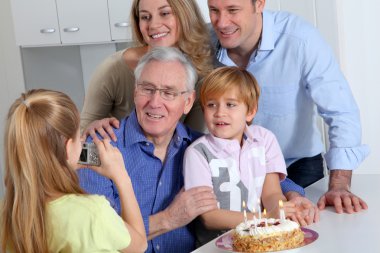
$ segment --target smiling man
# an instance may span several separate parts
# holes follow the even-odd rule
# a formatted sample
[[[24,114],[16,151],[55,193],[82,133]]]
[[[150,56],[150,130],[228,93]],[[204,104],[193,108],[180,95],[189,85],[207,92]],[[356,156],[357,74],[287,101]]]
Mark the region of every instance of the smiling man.
[[[337,213],[347,212],[352,214],[368,207],[362,199],[350,192],[352,170],[356,169],[369,153],[368,147],[361,144],[361,129],[359,111],[348,85],[330,48],[322,38],[318,31],[310,24],[298,17],[289,13],[264,11],[265,0],[208,0],[210,18],[215,34],[217,60],[223,65],[244,67],[255,76],[261,86],[262,93],[254,123],[270,130],[276,135],[286,160],[288,177],[301,186],[306,187],[323,177],[323,157],[324,147],[317,123],[318,113],[329,127],[329,149],[324,156],[330,175],[329,189],[319,200],[318,205],[321,210],[327,205],[334,205]]]
[[[135,70],[136,81],[134,94],[135,110],[130,116],[121,121],[119,129],[114,129],[117,139],[113,144],[122,152],[126,168],[131,179],[133,186],[142,214],[148,239],[148,252],[163,252],[168,253],[189,252],[194,249],[194,238],[192,232],[186,225],[200,214],[217,208],[217,203],[211,188],[207,187],[198,187],[188,191],[183,190],[182,160],[185,149],[201,135],[178,122],[182,115],[188,113],[192,106],[195,98],[194,86],[197,79],[197,74],[192,64],[178,49],[158,47],[148,52],[140,61]],[[120,213],[120,202],[118,193],[113,182],[88,169],[79,170],[80,184],[87,192],[104,195],[115,209]]]

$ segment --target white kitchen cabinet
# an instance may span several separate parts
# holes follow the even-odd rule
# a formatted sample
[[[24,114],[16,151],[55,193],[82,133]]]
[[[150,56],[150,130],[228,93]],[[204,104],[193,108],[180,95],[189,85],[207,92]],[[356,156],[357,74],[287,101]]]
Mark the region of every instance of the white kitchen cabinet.
[[[109,18],[110,27],[111,31],[111,40],[116,41],[122,40],[123,41],[128,41],[132,40],[132,28],[130,20],[130,15],[132,0],[108,0]]]
[[[56,0],[57,6],[59,25],[60,23],[60,31],[62,44],[75,44],[92,43],[107,42],[111,41],[108,12],[107,0]]]
[[[57,44],[61,43],[60,36],[57,12],[56,11],[56,5],[55,1],[49,0],[11,0],[13,18],[15,29],[15,34],[17,45],[40,45]]]
[[[131,36],[131,32],[125,26],[129,17],[131,1],[127,0],[34,0],[11,0],[17,45],[25,47],[67,44],[82,44],[111,42],[113,40],[130,40]],[[116,16],[109,17],[109,13]],[[111,23],[115,29],[110,28]],[[111,30],[113,36],[111,40]]]
[[[99,44],[111,42],[132,41],[132,28],[130,20],[130,15],[132,0],[28,0],[11,0],[17,45],[25,47],[36,46],[65,45]],[[203,0],[195,0],[200,8],[202,15],[206,22],[210,22],[208,11],[207,1]]]

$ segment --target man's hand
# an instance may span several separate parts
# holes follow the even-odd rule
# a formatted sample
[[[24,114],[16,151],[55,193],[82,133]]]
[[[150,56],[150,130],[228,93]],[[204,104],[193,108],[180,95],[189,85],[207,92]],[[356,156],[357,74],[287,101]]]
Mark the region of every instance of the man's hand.
[[[86,128],[82,134],[81,139],[84,142],[89,134],[93,139],[97,138],[96,133],[97,132],[104,138],[110,138],[114,141],[117,141],[116,135],[114,134],[113,127],[118,128],[120,123],[116,118],[112,117],[113,118],[105,118],[101,120],[97,120],[93,122]]]
[[[294,212],[289,216],[288,217],[292,220],[299,223],[302,226],[310,225],[314,222],[315,223],[319,221],[319,211],[317,207],[310,200],[296,192],[289,192],[285,195],[289,202],[295,205],[295,212]]]
[[[318,204],[318,208],[321,210],[328,206],[334,206],[337,213],[343,213],[344,209],[349,214],[363,210],[368,209],[367,204],[362,199],[350,192],[351,179],[352,175],[352,170],[331,170],[330,175],[329,190],[319,199]]]
[[[211,187],[201,186],[190,189],[186,191],[183,189],[177,194],[173,201],[165,210],[165,216],[168,222],[167,225],[169,225],[169,231],[186,225],[199,215],[212,210],[217,209],[217,202],[216,197],[213,192]]]

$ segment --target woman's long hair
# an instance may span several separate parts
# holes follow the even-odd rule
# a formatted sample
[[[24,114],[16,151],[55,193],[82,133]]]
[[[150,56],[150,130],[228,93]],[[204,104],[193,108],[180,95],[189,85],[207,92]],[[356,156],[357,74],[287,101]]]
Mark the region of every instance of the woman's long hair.
[[[167,0],[173,11],[179,23],[179,40],[177,44],[178,48],[189,57],[196,68],[199,76],[202,77],[209,73],[213,69],[212,62],[212,54],[213,56],[210,35],[197,4],[194,0]],[[141,45],[146,45],[139,27],[139,4],[140,0],[134,0],[131,11],[131,20],[135,38]]]
[[[45,90],[32,90],[23,94],[13,104],[8,113],[5,134],[5,196],[1,214],[1,251],[5,253],[7,246],[15,253],[48,253],[47,236],[45,227],[46,219],[46,203],[57,194],[82,194],[83,190],[79,186],[76,172],[68,165],[65,144],[67,140],[78,138],[79,120],[79,113],[72,100],[66,95],[60,92]]]

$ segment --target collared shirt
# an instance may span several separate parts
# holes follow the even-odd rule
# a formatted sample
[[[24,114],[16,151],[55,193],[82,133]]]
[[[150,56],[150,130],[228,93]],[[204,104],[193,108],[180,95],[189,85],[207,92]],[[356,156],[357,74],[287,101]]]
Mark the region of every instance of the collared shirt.
[[[198,138],[200,134],[192,131],[181,123],[178,123],[175,132],[167,150],[167,155],[164,165],[160,159],[154,156],[154,145],[146,139],[138,122],[135,110],[128,118],[121,121],[119,129],[114,130],[117,137],[117,142],[112,144],[118,148],[122,153],[126,168],[131,179],[136,197],[140,207],[146,231],[149,232],[149,216],[157,213],[166,209],[183,186],[183,176],[182,171],[183,155],[185,150],[192,141]],[[166,253],[189,252],[194,249],[194,238],[191,230],[185,226],[159,236],[148,242],[148,248],[146,252],[164,252]],[[120,214],[120,199],[115,184],[110,180],[89,169],[83,169],[78,172],[81,185],[88,193],[103,195],[110,201],[111,205]]]
[[[261,88],[258,110],[254,120],[254,124],[260,125],[272,131],[276,136],[283,152],[287,166],[302,158],[314,156],[325,151],[320,131],[317,125],[317,119],[318,113],[329,127],[329,148],[325,155],[327,166],[331,169],[343,169],[352,170],[358,167],[368,154],[369,150],[368,146],[361,144],[361,128],[359,111],[348,84],[341,71],[331,49],[314,27],[296,16],[285,12],[277,12],[263,11],[263,28],[261,42],[256,54],[251,56],[247,68],[256,78]],[[220,48],[217,54],[218,59],[222,64],[232,66],[237,65],[229,58],[226,49]]]
[[[221,209],[241,212],[243,200],[247,205],[248,209],[252,211],[253,206],[257,210],[258,199],[261,199],[261,195],[266,175],[269,173],[278,173],[281,181],[287,176],[286,167],[282,153],[275,136],[265,128],[258,126],[249,127],[247,126],[244,133],[244,141],[242,147],[237,140],[222,139],[209,134],[202,137],[189,146],[185,153],[184,160],[184,170],[185,190],[195,187],[202,186],[207,186],[212,187],[219,203]]]
[[[236,140],[221,139],[209,134],[202,137],[197,140],[186,150],[184,158],[184,171],[185,189],[201,186],[207,186],[212,187],[219,203],[221,209],[242,212],[242,203],[244,200],[247,205],[248,210],[252,211],[253,206],[258,211],[258,199],[261,199],[261,195],[266,173],[279,173],[280,179],[284,179],[286,175],[286,166],[279,146],[274,135],[265,128],[258,126],[253,126],[245,129],[243,146]],[[227,231],[212,230],[208,229],[202,224],[198,222],[195,225],[197,243],[202,245],[222,234]]]

